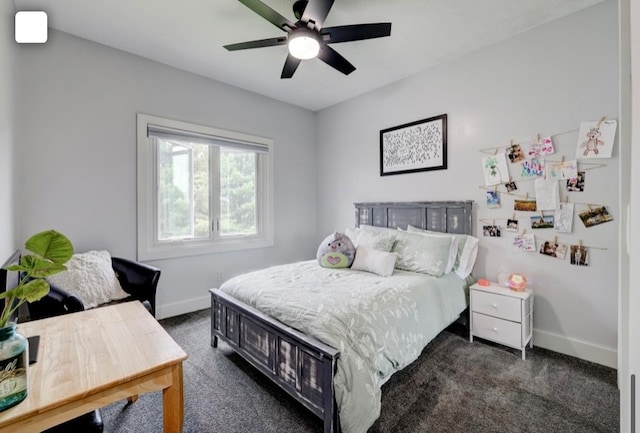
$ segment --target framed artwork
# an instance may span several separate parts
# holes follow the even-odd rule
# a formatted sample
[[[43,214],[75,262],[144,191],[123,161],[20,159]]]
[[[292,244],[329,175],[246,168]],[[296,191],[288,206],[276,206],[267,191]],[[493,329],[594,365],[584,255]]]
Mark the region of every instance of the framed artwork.
[[[447,167],[447,114],[437,116],[385,129],[380,131],[380,176],[446,169]]]

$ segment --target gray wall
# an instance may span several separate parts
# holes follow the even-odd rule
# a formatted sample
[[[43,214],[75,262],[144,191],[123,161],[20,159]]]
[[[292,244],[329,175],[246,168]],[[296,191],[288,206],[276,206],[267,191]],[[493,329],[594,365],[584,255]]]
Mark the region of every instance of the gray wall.
[[[354,225],[353,201],[474,199],[475,231],[482,241],[474,275],[496,280],[499,269],[523,271],[530,277],[536,298],[534,343],[539,345],[615,367],[617,340],[617,280],[619,203],[618,192],[619,150],[614,148],[614,158],[596,161],[607,164],[605,168],[588,171],[586,192],[569,194],[570,201],[606,205],[616,221],[587,229],[575,215],[573,234],[558,234],[559,242],[604,248],[591,250],[591,267],[579,267],[536,253],[511,253],[511,233],[499,238],[482,238],[481,224],[493,222],[503,226],[513,215],[513,197],[503,195],[501,209],[487,209],[480,158],[485,155],[480,150],[536,138],[536,134],[552,135],[558,152],[552,159],[574,159],[580,122],[606,116],[614,119],[618,117],[618,44],[617,2],[610,0],[506,41],[322,111],[318,115],[318,241],[331,231]],[[379,130],[437,115],[448,113],[448,170],[379,177]],[[553,230],[537,230],[537,242],[553,239],[556,234]],[[533,195],[533,182],[520,182],[520,192]],[[520,212],[520,226],[531,232],[528,216]],[[576,214],[587,208],[576,204]]]
[[[13,23],[15,11],[12,2],[4,1],[0,3],[0,54],[0,265],[16,248],[14,237],[15,232],[14,223],[14,196],[13,192],[14,178],[14,152],[15,118],[14,114],[16,78],[16,53],[14,35],[13,31],[14,27]]]
[[[40,229],[54,228],[68,235],[79,252],[94,249],[106,249],[116,256],[136,258],[136,113],[140,112],[273,138],[275,147],[275,246],[271,248],[150,262],[162,268],[158,297],[158,315],[162,317],[208,307],[208,288],[218,286],[217,273],[223,271],[223,279],[242,272],[311,256],[315,250],[315,114],[311,112],[60,32],[51,31],[46,45],[19,47],[19,89],[20,101],[18,115],[19,171],[16,176],[19,187],[20,242]]]

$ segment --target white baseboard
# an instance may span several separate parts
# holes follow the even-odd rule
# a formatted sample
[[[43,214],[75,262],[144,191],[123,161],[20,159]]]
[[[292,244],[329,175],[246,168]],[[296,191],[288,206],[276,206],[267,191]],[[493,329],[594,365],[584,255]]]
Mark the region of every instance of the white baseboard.
[[[589,361],[609,367],[617,369],[617,350],[595,345],[591,343],[573,339],[544,331],[534,329],[533,336],[533,341],[534,347],[538,346],[550,350]]]
[[[194,298],[174,303],[161,305],[157,305],[156,310],[156,319],[162,319],[204,309],[210,308],[211,302],[211,295],[197,298]]]

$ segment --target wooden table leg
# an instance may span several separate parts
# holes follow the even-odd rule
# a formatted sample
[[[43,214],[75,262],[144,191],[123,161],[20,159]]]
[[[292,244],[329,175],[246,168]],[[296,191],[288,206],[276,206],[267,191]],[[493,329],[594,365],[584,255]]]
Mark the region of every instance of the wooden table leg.
[[[184,416],[183,378],[182,362],[172,366],[172,385],[163,390],[163,411],[164,433],[182,433]]]

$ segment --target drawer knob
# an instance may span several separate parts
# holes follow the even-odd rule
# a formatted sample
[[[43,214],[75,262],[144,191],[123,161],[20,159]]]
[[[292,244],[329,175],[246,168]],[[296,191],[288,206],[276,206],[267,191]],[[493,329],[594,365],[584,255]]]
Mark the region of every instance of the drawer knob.
[[[494,309],[497,309],[498,307],[496,303],[493,303],[492,306]]]
[[[498,329],[497,327],[493,327],[493,329],[492,327],[493,331],[497,333]]]

